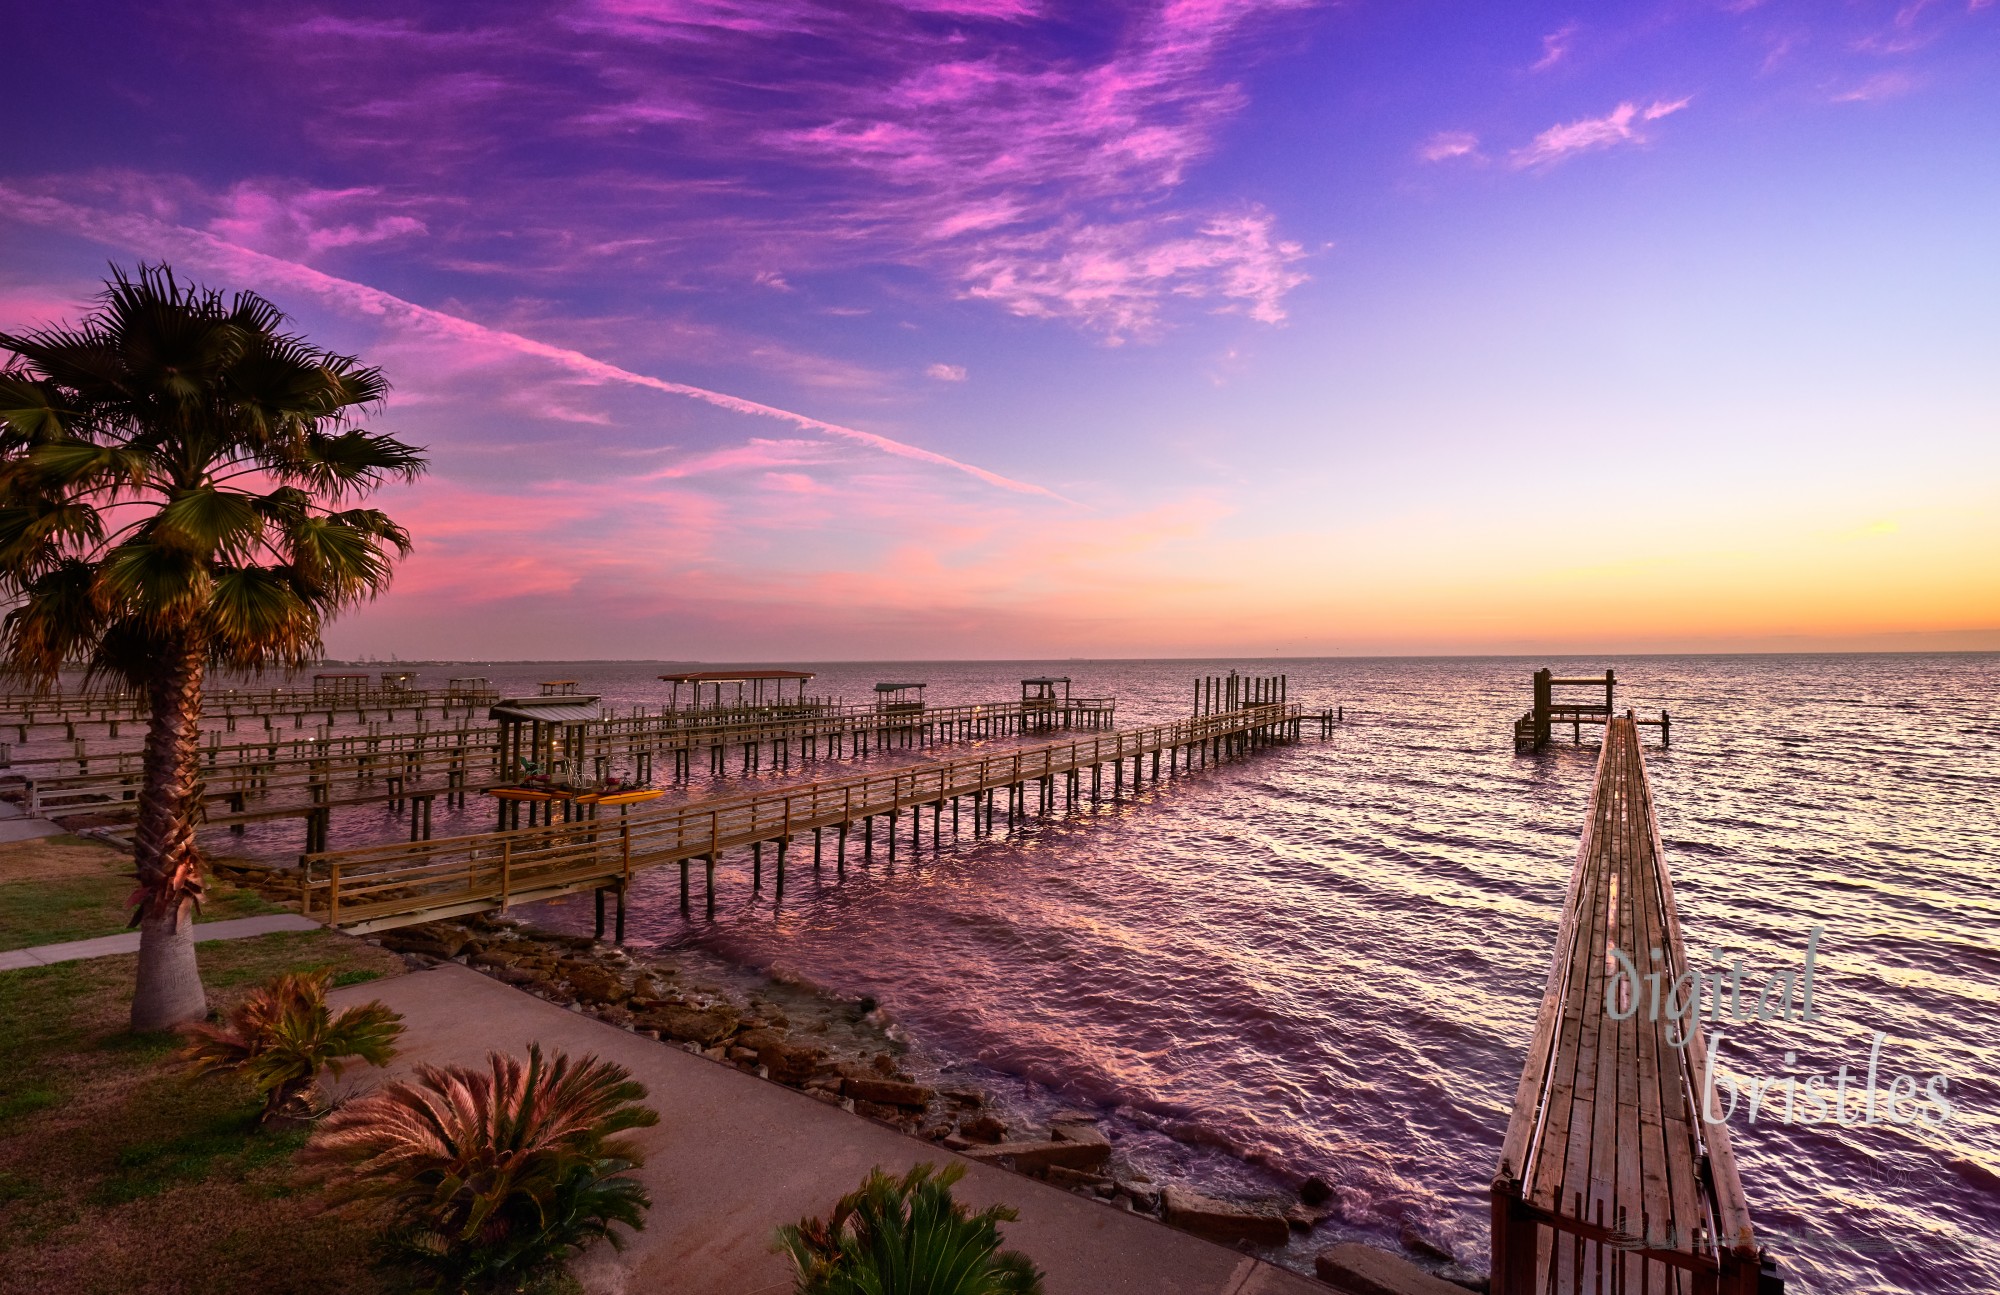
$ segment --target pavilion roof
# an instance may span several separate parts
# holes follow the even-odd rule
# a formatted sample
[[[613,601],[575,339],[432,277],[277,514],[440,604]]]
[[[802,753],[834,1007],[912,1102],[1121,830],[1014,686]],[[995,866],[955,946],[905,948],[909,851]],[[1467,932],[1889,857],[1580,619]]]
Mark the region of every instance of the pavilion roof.
[[[780,669],[759,669],[755,670],[737,670],[695,671],[664,674],[657,677],[662,681],[677,683],[729,683],[762,680],[806,680],[816,677],[816,672]]]
[[[489,709],[488,719],[514,722],[585,723],[600,718],[596,704],[597,696],[568,694],[551,696],[503,699]]]

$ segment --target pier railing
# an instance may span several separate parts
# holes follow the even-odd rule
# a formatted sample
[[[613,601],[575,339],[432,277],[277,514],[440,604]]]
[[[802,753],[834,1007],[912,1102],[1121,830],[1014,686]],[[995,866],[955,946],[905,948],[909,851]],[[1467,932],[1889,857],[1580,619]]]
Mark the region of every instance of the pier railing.
[[[597,888],[624,888],[638,869],[681,863],[685,904],[687,861],[703,858],[711,869],[723,851],[789,840],[800,832],[836,829],[844,846],[848,828],[920,806],[941,807],[945,802],[1114,766],[1122,775],[1123,761],[1138,762],[1164,753],[1197,750],[1217,756],[1280,737],[1296,737],[1303,707],[1270,704],[1160,725],[753,793],[631,813],[616,819],[590,819],[434,840],[308,854],[301,859],[301,902],[304,913],[348,930],[378,929]]]
[[[1705,1120],[1705,1042],[1695,1016],[1678,1044],[1676,1021],[1640,1008],[1617,1020],[1606,1003],[1615,948],[1642,967],[1655,948],[1666,958],[1659,979],[1674,985],[1688,968],[1637,727],[1629,713],[1609,719],[1543,998],[1492,1187],[1492,1292],[1496,1295],[1548,1295],[1575,1292],[1664,1292],[1670,1295],[1771,1295],[1783,1286],[1757,1245],[1725,1125]]]

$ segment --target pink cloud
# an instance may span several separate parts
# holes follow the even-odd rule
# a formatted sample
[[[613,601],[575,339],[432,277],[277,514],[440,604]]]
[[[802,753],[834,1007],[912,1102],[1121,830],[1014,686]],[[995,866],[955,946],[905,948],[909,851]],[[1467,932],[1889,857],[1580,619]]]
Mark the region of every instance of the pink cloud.
[[[716,473],[736,471],[763,471],[782,466],[786,467],[825,462],[828,449],[820,442],[792,440],[787,441],[754,439],[747,444],[701,453],[644,476],[642,480],[678,479]]]
[[[416,217],[392,211],[378,188],[320,189],[291,184],[244,181],[233,186],[220,198],[220,210],[207,227],[221,239],[275,255],[309,259],[334,249],[371,245],[427,234],[426,224]]]
[[[1543,53],[1537,62],[1532,65],[1530,70],[1536,72],[1546,71],[1561,63],[1568,55],[1579,29],[1579,24],[1571,22],[1542,38]]]
[[[1907,71],[1893,70],[1873,74],[1852,86],[1831,96],[1835,103],[1874,102],[1903,97],[1918,88],[1921,83],[1918,77]]]
[[[967,369],[963,366],[939,362],[932,364],[925,369],[926,375],[937,380],[952,383],[960,383],[967,379]]]
[[[1479,158],[1479,137],[1473,133],[1462,131],[1446,131],[1432,136],[1419,150],[1419,157],[1424,161],[1433,163],[1462,158]]]
[[[95,283],[68,288],[41,284],[0,284],[0,325],[11,331],[45,326],[73,319],[90,308],[90,299],[100,288]]]
[[[1148,224],[1080,225],[993,242],[981,249],[982,258],[969,267],[967,296],[993,301],[1022,317],[1073,318],[1096,328],[1114,342],[1152,335],[1160,326],[1160,302],[1167,296],[1219,300],[1220,308],[1271,324],[1284,320],[1283,297],[1307,277],[1294,267],[1305,255],[1301,245],[1274,237],[1270,215],[1255,210],[1238,215],[1211,219],[1192,235],[1164,239],[1158,226]]]
[[[897,0],[903,7],[913,12],[957,17],[1004,21],[1020,21],[1042,16],[1042,7],[1030,0]]]
[[[1666,117],[1687,107],[1692,98],[1683,98],[1675,101],[1656,101],[1642,109],[1631,102],[1622,103],[1604,117],[1590,118],[1552,127],[1538,135],[1531,144],[1514,152],[1511,160],[1516,167],[1551,166],[1579,153],[1647,142],[1648,137],[1638,126]]]
[[[762,481],[767,488],[780,493],[800,495],[828,495],[834,493],[832,488],[803,473],[773,473],[764,474]]]

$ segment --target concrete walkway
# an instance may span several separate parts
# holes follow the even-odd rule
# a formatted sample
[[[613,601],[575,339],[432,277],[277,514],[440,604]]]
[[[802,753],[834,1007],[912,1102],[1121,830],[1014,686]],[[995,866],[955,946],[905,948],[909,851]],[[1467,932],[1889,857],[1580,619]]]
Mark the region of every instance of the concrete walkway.
[[[791,1267],[769,1248],[777,1225],[824,1213],[875,1165],[897,1174],[915,1163],[961,1161],[968,1171],[956,1194],[975,1208],[1005,1202],[1022,1216],[1003,1228],[1009,1245],[1025,1251],[1047,1274],[1046,1295],[1329,1295],[1330,1287],[1143,1218],[997,1168],[984,1166],[788,1089],[519,992],[463,967],[449,965],[336,991],[331,1000],[344,1004],[379,999],[406,1017],[404,1051],[390,1070],[399,1074],[416,1063],[482,1065],[489,1049],[522,1053],[530,1041],[575,1054],[594,1053],[627,1067],[646,1087],[661,1124],[637,1132],[648,1158],[641,1175],[653,1197],[648,1226],[620,1252],[598,1244],[574,1266],[590,1295],[786,1295],[792,1288]],[[380,1083],[383,1071],[348,1071],[350,1084]]]
[[[8,801],[0,801],[0,844],[4,844],[66,834],[67,830],[46,819],[27,816],[20,806]]]
[[[130,931],[107,936],[0,952],[0,972],[76,960],[138,952],[140,945],[140,932]],[[196,942],[252,937],[278,932],[322,929],[321,924],[296,914],[282,913],[195,924]]]

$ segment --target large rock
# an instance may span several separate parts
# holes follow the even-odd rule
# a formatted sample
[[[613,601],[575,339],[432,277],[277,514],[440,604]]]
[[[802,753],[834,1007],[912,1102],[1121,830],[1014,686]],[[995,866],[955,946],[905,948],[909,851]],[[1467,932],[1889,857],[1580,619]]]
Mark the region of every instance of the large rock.
[[[1103,1195],[1108,1195],[1115,1186],[1114,1180],[1102,1174],[1070,1169],[1060,1165],[1050,1165],[1044,1172],[1047,1181],[1053,1185],[1072,1190],[1084,1188],[1097,1192],[1101,1188]]]
[[[1051,1141],[1095,1144],[1109,1147],[1109,1141],[1105,1134],[1092,1123],[1056,1123],[1051,1126]]]
[[[1163,1191],[1163,1218],[1171,1225],[1214,1240],[1230,1242],[1241,1240],[1263,1245],[1283,1245],[1290,1239],[1290,1224],[1282,1215],[1267,1209],[1236,1205],[1210,1198],[1181,1187],[1169,1186]]]
[[[1081,1171],[1098,1169],[1108,1163],[1110,1152],[1109,1142],[1051,1141],[1042,1142],[1004,1142],[974,1147],[962,1153],[971,1159],[988,1163],[1011,1158],[1016,1168],[1027,1170],[1044,1169],[1055,1165]]]
[[[804,1083],[826,1060],[826,1050],[796,1042],[775,1029],[754,1029],[739,1035],[737,1045],[752,1050],[756,1055],[757,1061],[768,1069],[771,1077],[785,1083]]]
[[[1008,1131],[1005,1122],[992,1115],[983,1113],[960,1120],[959,1130],[966,1138],[974,1142],[987,1143],[996,1143],[1005,1139]]]
[[[843,1094],[851,1098],[883,1105],[921,1109],[927,1106],[933,1094],[932,1090],[917,1084],[869,1076],[848,1075],[843,1082]]]
[[[629,997],[630,991],[620,976],[606,969],[580,962],[566,962],[560,965],[563,976],[579,997],[596,1003],[613,1004],[622,1002]]]
[[[456,956],[470,940],[469,933],[449,927],[417,926],[386,931],[378,937],[384,947],[400,952],[415,953],[445,959]]]
[[[738,1014],[729,1007],[719,1005],[701,1010],[678,1006],[655,1007],[641,1018],[647,1027],[658,1030],[663,1037],[696,1044],[703,1048],[713,1047],[734,1033],[738,1024]]]
[[[1442,1280],[1393,1254],[1360,1243],[1342,1243],[1320,1253],[1315,1260],[1316,1274],[1324,1281],[1354,1295],[1465,1295],[1464,1288]]]

